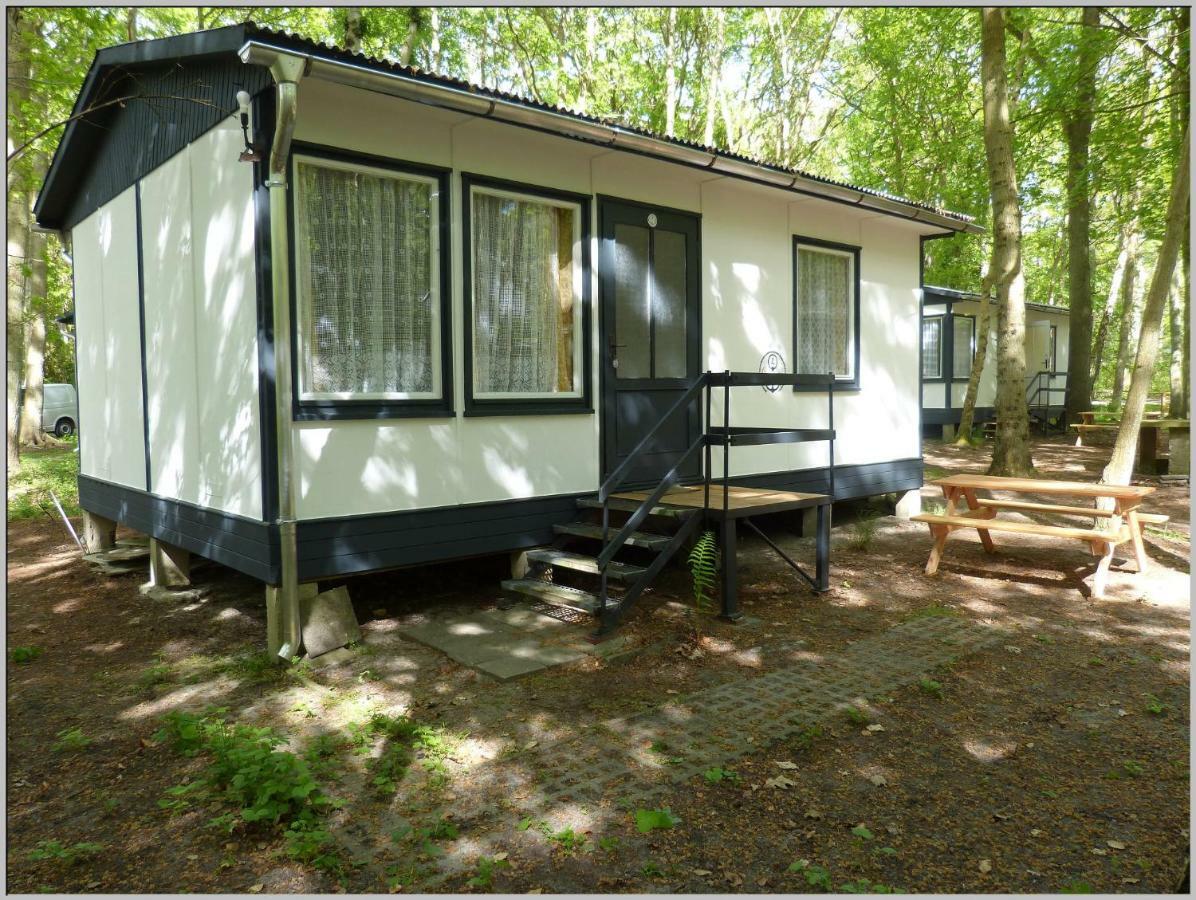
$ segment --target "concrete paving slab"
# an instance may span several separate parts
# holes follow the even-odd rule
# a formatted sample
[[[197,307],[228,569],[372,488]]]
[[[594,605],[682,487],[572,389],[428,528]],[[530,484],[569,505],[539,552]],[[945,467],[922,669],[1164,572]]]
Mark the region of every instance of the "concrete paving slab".
[[[464,614],[457,612],[437,616],[402,631],[403,636],[442,652],[457,662],[504,680],[584,658],[591,647],[577,643],[587,633],[585,628],[542,615],[529,607],[518,605],[506,610],[481,610]]]

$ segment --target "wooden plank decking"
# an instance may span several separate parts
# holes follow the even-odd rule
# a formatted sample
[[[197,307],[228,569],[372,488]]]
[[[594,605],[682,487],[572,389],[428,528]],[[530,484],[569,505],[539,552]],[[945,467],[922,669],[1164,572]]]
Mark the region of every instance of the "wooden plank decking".
[[[727,504],[728,518],[739,518],[776,512],[814,507],[827,502],[827,495],[733,486],[728,489]],[[704,502],[704,489],[702,485],[677,486],[666,493],[659,502],[659,506],[686,509],[702,509]],[[721,518],[723,510],[723,486],[711,484],[709,509],[712,517]],[[646,490],[612,495],[617,498],[642,502],[650,495]]]

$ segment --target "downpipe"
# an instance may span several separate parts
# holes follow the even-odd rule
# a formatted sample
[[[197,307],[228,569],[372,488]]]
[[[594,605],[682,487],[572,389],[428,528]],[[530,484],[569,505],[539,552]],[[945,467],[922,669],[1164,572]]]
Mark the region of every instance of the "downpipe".
[[[270,61],[269,68],[276,85],[276,120],[268,164],[267,186],[269,193],[271,248],[272,305],[274,336],[275,409],[278,491],[278,514],[276,522],[280,548],[280,584],[272,596],[274,608],[268,610],[268,643],[270,652],[287,661],[300,653],[302,642],[297,562],[292,405],[293,397],[291,339],[293,324],[291,320],[287,179],[291,144],[297,116],[297,83],[305,74],[308,62],[302,57],[279,53]]]

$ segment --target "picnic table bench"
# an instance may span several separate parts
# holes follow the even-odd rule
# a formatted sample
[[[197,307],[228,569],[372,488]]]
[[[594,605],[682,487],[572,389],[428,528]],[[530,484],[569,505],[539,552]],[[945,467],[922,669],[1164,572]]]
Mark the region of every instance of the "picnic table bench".
[[[934,541],[926,567],[927,576],[937,573],[948,535],[954,530],[975,528],[986,551],[995,552],[991,531],[1021,533],[1087,542],[1093,554],[1100,556],[1093,585],[1093,597],[1103,597],[1115,545],[1127,542],[1132,544],[1138,572],[1146,571],[1147,558],[1141,532],[1141,524],[1167,522],[1168,516],[1142,512],[1139,507],[1144,498],[1154,491],[1154,487],[1113,485],[977,475],[957,474],[932,482],[942,489],[947,502],[946,514],[918,514],[912,520],[927,523]],[[1095,501],[1105,498],[1112,499],[1114,506],[1112,510],[1066,504],[1045,503],[1022,499],[1001,499],[977,496],[977,490],[1046,495]],[[995,518],[1001,510],[1092,518],[1093,526],[1055,525]],[[961,501],[966,504],[967,510],[960,510]]]

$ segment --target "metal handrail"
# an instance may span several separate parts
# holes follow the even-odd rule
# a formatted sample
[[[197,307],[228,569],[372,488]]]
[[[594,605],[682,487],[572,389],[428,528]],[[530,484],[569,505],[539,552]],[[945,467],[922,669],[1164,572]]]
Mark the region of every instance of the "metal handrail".
[[[709,508],[711,435],[710,414],[712,386],[720,386],[724,388],[723,481],[723,513],[727,512],[728,494],[730,433],[729,422],[729,396],[731,387],[777,385],[804,386],[826,386],[828,391],[830,459],[830,493],[834,497],[834,466],[833,373],[815,376],[784,373],[735,373],[729,370],[719,373],[701,372],[683,394],[604,481],[599,490],[598,498],[602,505],[602,550],[596,560],[600,576],[600,612],[605,615],[608,596],[608,567],[613,558],[668,490],[680,480],[682,470],[699,448],[705,448],[706,462],[703,475],[705,508]],[[628,517],[614,537],[610,535],[610,497],[626,477],[633,464],[651,443],[657,432],[679,410],[687,407],[702,389],[706,389],[706,417],[698,436],[651,492]]]

